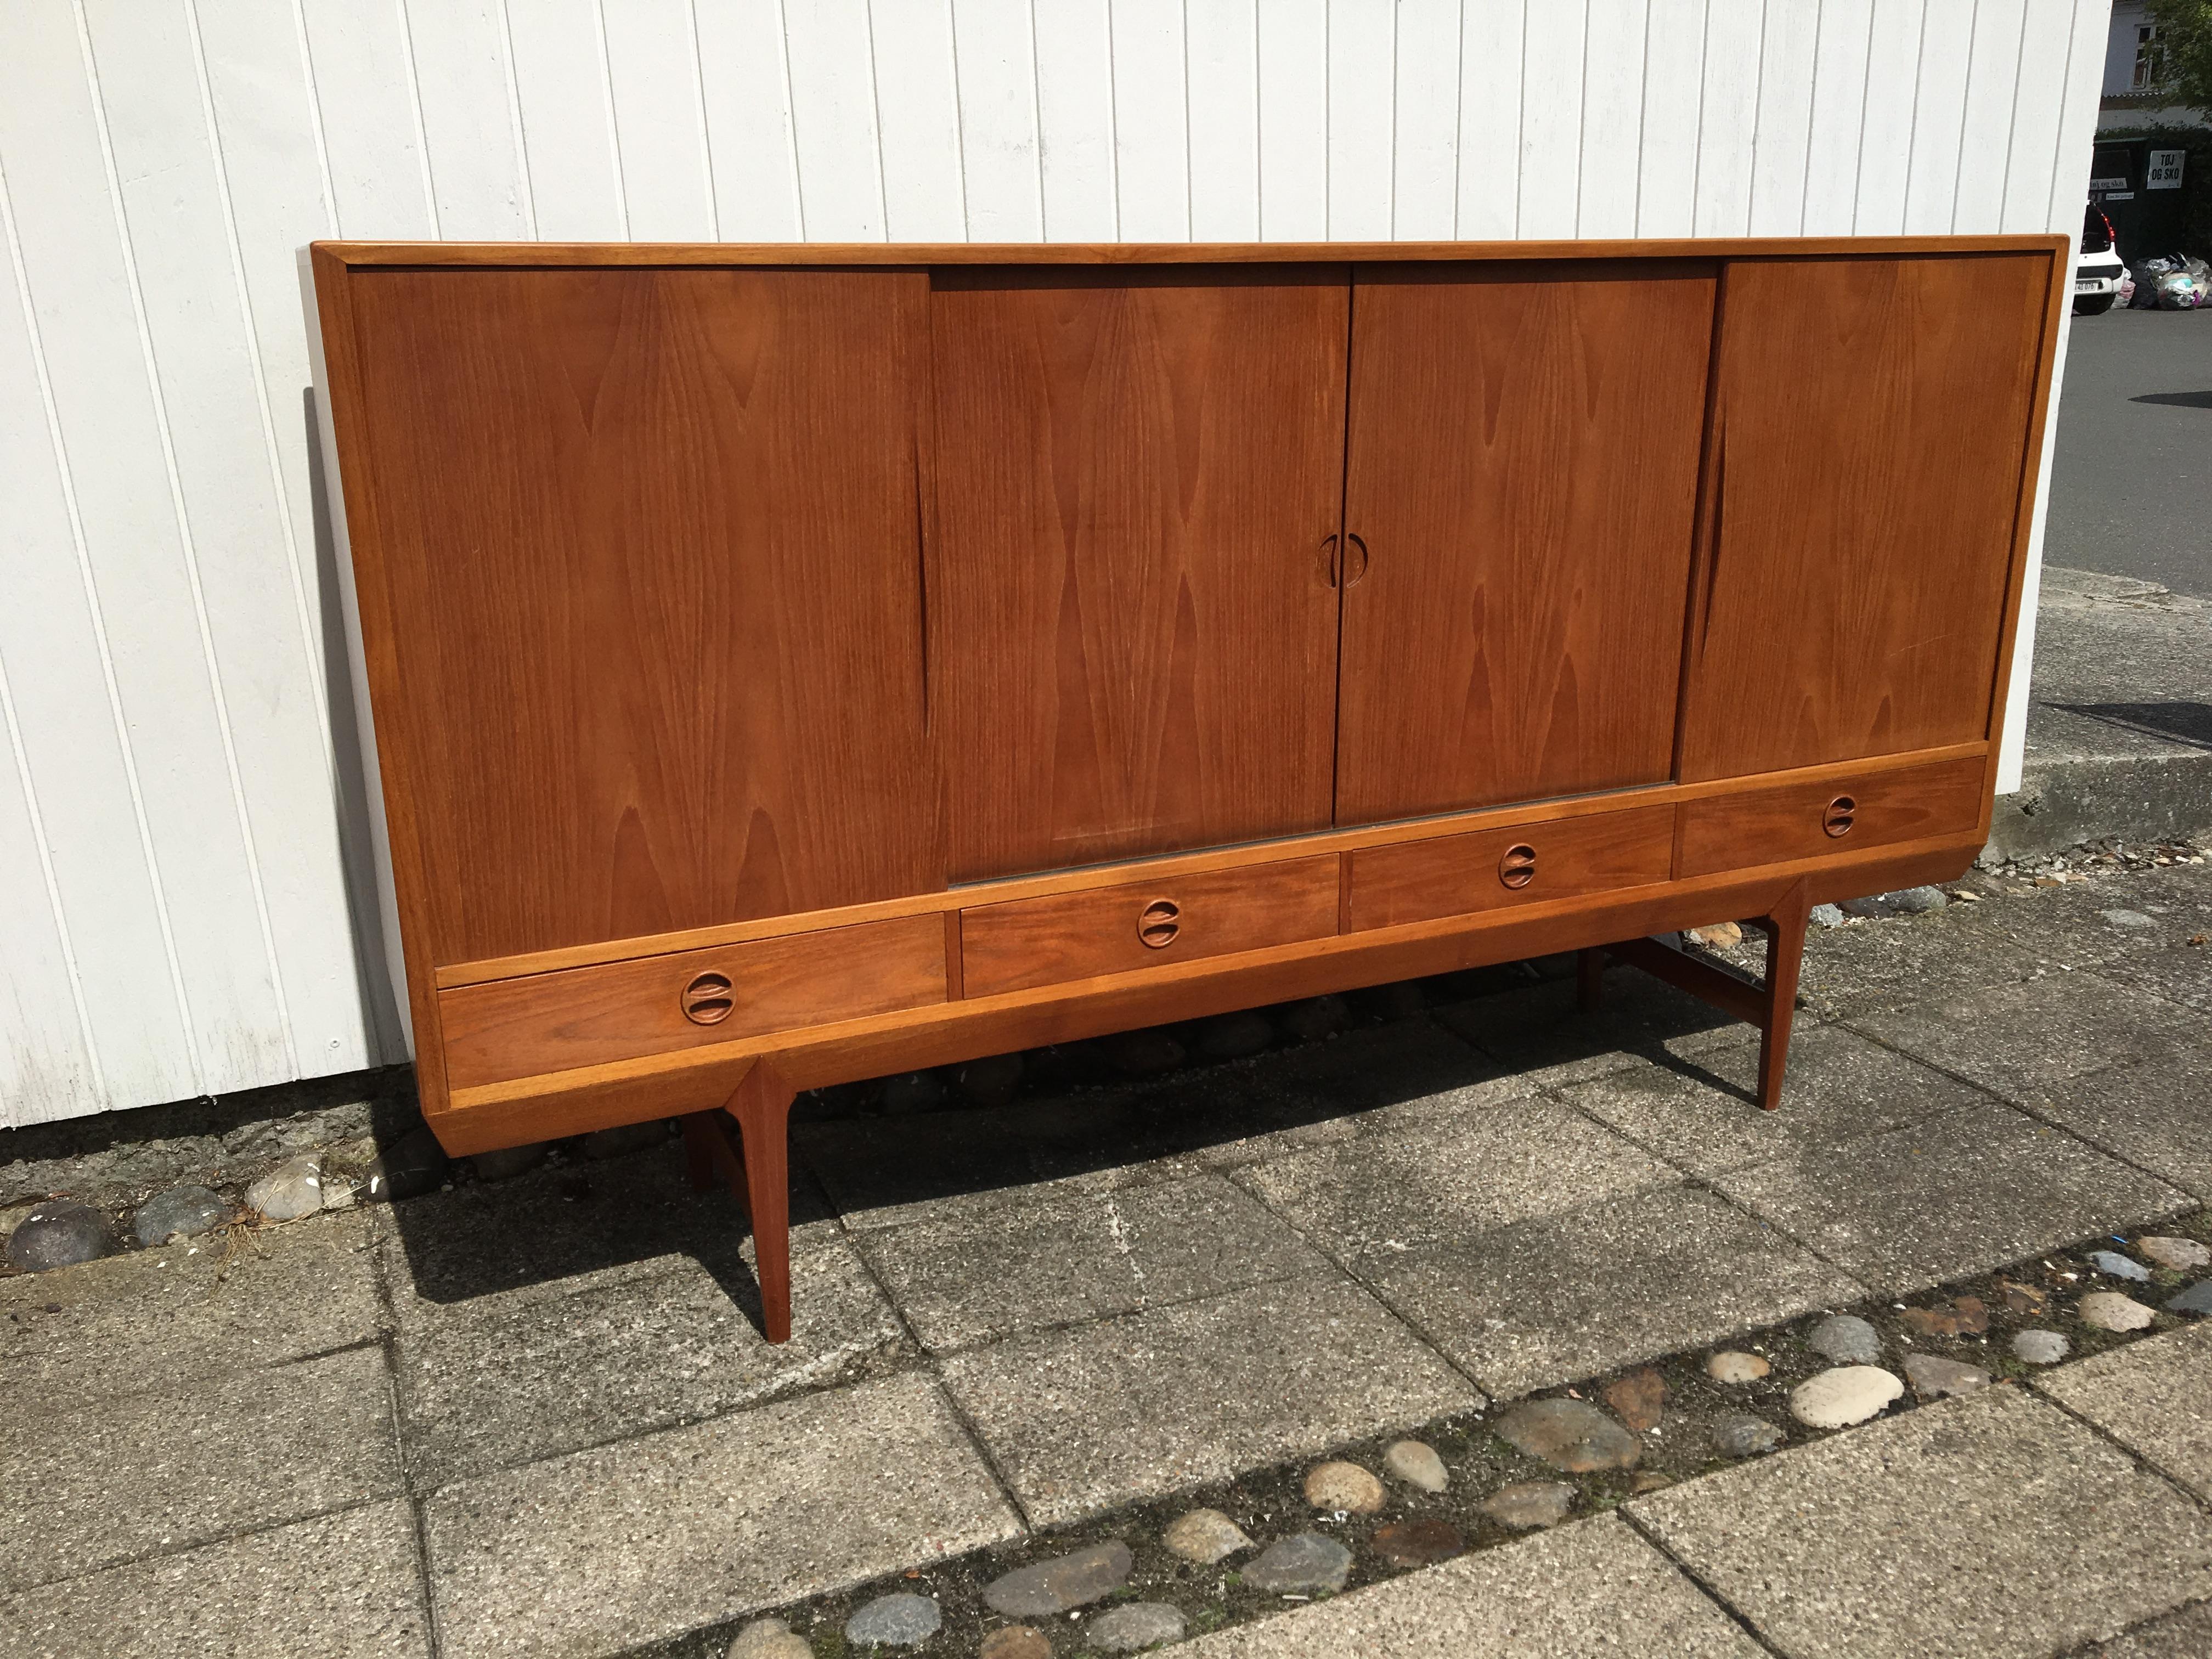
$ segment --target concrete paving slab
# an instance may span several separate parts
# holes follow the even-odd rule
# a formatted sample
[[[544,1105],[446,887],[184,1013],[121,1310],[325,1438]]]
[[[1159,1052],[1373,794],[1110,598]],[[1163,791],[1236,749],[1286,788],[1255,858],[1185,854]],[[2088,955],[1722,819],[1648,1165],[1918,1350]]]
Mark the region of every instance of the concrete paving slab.
[[[1756,1039],[1756,1030],[1650,976],[1616,964],[1605,974],[1603,1000],[1595,1012],[1582,1011],[1572,977],[1549,981],[1437,1009],[1437,1019],[1503,1067],[1535,1085],[1555,1087],[1624,1068],[1636,1060],[1700,1055]]]
[[[382,1351],[368,1346],[267,1369],[238,1371],[67,1409],[27,1409],[17,1401],[0,1445],[0,1589],[19,1589],[159,1553],[177,1553],[246,1528],[269,1526],[396,1494],[402,1485]]]
[[[1763,1650],[1656,1550],[1617,1517],[1607,1516],[1577,1523],[1259,1622],[1206,1637],[1176,1651],[1195,1659],[1346,1659],[1346,1656],[1389,1655],[1395,1659],[1601,1659],[1628,1653],[1679,1656],[1683,1659],[1751,1659]]]
[[[2099,1426],[2166,1473],[2212,1501],[2212,1325],[2200,1324],[2135,1343],[2040,1375],[2034,1379],[2037,1389]]]
[[[352,1211],[260,1231],[233,1252],[221,1235],[171,1246],[109,1258],[59,1272],[0,1279],[0,1373],[21,1396],[77,1401],[125,1396],[216,1372],[274,1364],[372,1340],[382,1324],[372,1248],[374,1224],[368,1213]]]
[[[2104,975],[2125,987],[2148,992],[2200,1012],[2212,1012],[2212,947],[2185,945],[2128,955],[2106,965]]]
[[[2187,1194],[2096,1151],[2065,1133],[1992,1102],[1970,1106],[1842,1148],[1813,1149],[1714,1176],[1716,1187],[1880,1291],[1894,1294],[1993,1267],[2088,1235],[2134,1225],[2192,1207]]]
[[[1163,1494],[1367,1435],[1480,1406],[1480,1395],[1366,1293],[1339,1277],[1279,1282],[1068,1329],[1021,1336],[945,1359],[945,1382],[1035,1523],[1050,1526],[1128,1499]]]
[[[1835,1018],[1915,1002],[1934,995],[2022,981],[2040,970],[2046,954],[1983,905],[1953,904],[1939,913],[1910,918],[1894,918],[1835,928],[1814,928],[1808,936],[1798,993],[1808,1011],[1822,1018]]]
[[[1759,1109],[1755,1095],[1758,1050],[1749,1044],[1729,1047],[1691,1060],[1639,1064],[1568,1089],[1566,1099],[1650,1151],[1692,1174],[1708,1175],[1799,1152],[1832,1149],[1985,1098],[1980,1092],[1843,1028],[1815,1026],[1797,1033],[1792,1042],[1782,1108],[1771,1112]]]
[[[847,1240],[830,1236],[794,1249],[792,1340],[771,1346],[759,1332],[757,1291],[749,1278],[730,1285],[690,1257],[664,1258],[665,1272],[614,1283],[586,1274],[581,1288],[565,1297],[505,1291],[445,1306],[418,1300],[402,1319],[393,1351],[402,1427],[417,1490],[495,1468],[712,1416],[800,1388],[825,1386],[887,1368],[910,1350],[895,1314]]]
[[[1863,1033],[2011,1098],[2125,1060],[2142,1061],[2175,1052],[2183,1042],[2171,1005],[2088,970],[1954,994],[1941,994],[1908,1006],[1869,1013],[1850,1022]]]
[[[2212,1601],[2152,1622],[2086,1651],[2081,1659],[2212,1659]]]
[[[1279,1158],[1245,1168],[1237,1178],[1320,1247],[1346,1265],[1458,1242],[1474,1233],[1677,1178],[1674,1171],[1575,1110],[1552,1099],[1530,1097]]]
[[[2204,1104],[2212,1096],[2212,1049],[2181,1049],[2144,1063],[2083,1074],[2027,1097],[2026,1105],[2037,1115],[2057,1121],[2094,1144],[2203,1199],[2212,1200],[2212,1114]]]
[[[861,1248],[925,1346],[948,1351],[1030,1330],[1218,1294],[1267,1281],[1326,1273],[1325,1260],[1253,1199],[1217,1175],[1096,1192],[1051,1188],[1031,1201],[857,1234]]]
[[[228,1659],[409,1659],[431,1652],[411,1507],[404,1500],[388,1500],[74,1578],[0,1601],[0,1659],[143,1659],[151,1655],[223,1655]]]
[[[1408,1255],[1395,1267],[1374,1269],[1380,1296],[1495,1396],[1507,1398],[1862,1297],[1863,1287],[1787,1238],[1705,1191],[1676,1185],[1649,1188],[1475,1236],[1457,1247]]]
[[[1019,1524],[934,1384],[914,1373],[822,1393],[448,1486],[424,1505],[424,1522],[442,1653],[454,1659],[487,1656],[596,1655],[620,1650],[1015,1536]]]
[[[1935,1405],[1630,1502],[1629,1511],[1680,1561],[1791,1659],[2054,1655],[2212,1593],[2212,1517],[2081,1424],[2021,1389],[2007,1386]]]

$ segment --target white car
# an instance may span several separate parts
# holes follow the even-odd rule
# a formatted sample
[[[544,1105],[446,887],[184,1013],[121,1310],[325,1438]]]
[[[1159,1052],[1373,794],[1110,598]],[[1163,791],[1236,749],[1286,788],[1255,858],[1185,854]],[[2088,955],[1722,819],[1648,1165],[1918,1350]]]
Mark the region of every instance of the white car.
[[[2108,311],[2115,301],[2124,270],[2111,222],[2094,201],[2087,207],[2075,277],[2074,308],[2076,314],[2098,314]]]

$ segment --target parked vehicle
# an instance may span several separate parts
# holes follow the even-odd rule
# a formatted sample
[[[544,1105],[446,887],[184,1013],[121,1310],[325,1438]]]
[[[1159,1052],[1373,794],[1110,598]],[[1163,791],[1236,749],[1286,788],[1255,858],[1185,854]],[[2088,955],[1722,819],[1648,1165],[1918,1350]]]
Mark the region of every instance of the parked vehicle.
[[[2074,310],[2077,315],[2102,314],[2112,307],[2125,271],[2111,221],[2094,201],[2087,204],[2075,279]]]

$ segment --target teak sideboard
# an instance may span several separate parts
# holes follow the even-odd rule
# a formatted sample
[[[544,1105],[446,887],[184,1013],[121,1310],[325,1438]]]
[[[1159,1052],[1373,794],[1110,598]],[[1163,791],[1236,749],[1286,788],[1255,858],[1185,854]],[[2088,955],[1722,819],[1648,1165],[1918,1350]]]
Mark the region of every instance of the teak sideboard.
[[[1492,245],[771,246],[317,243],[307,253],[326,453],[342,481],[349,611],[369,707],[386,905],[428,1122],[456,1155],[682,1115],[697,1178],[728,1178],[750,1202],[768,1334],[788,1335],[787,1119],[795,1091],[1414,975],[1573,949],[1590,996],[1607,949],[1762,1025],[1761,1103],[1778,1099],[1807,912],[1814,902],[1961,875],[1984,839],[2069,246],[2046,237]],[[1652,941],[1650,934],[1748,916],[1770,933],[1763,986]]]

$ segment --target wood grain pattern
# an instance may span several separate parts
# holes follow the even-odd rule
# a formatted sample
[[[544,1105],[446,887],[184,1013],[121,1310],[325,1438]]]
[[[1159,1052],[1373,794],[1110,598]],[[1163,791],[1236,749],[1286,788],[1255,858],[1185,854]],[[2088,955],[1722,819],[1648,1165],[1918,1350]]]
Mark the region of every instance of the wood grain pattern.
[[[377,688],[376,714],[404,733],[421,843],[428,960],[443,963],[843,904],[942,886],[944,870],[923,716],[916,418],[927,380],[926,279],[915,273],[747,270],[384,271],[352,281],[366,453],[373,471],[395,682]]]
[[[1629,262],[1616,264],[1359,267],[1354,299],[1346,526],[1370,551],[1365,578],[1345,589],[1335,817],[1345,823],[1653,782],[1670,776],[1715,281],[1712,265]]]
[[[1690,781],[1912,750],[1986,736],[2023,484],[2027,416],[2034,399],[2046,298],[2047,257],[2017,254],[1778,262],[1729,266],[1726,278],[1709,446],[1713,475],[1705,580],[1691,634],[1679,776]]]
[[[455,1087],[471,1085],[945,1001],[948,991],[945,929],[935,917],[915,916],[485,983],[440,994],[448,1074]],[[730,1012],[712,1024],[696,1024],[682,1009],[681,994],[697,977],[710,973],[729,981]]]
[[[1322,549],[1339,527],[1346,289],[1343,268],[1157,271],[941,270],[934,282],[937,529],[929,558],[931,705],[945,759],[951,873],[963,881],[1321,828],[1329,823],[1337,610]]]
[[[1346,854],[1349,879],[1346,929],[1372,928],[1664,881],[1671,872],[1675,817],[1673,806],[1653,807],[1497,829],[1467,835],[1404,842]],[[1509,887],[1500,878],[1500,864],[1509,849],[1524,846],[1534,852],[1534,877],[1524,887]]]
[[[961,913],[963,975],[966,995],[977,998],[1051,983],[1164,967],[1181,962],[1328,937],[1337,931],[1338,862],[1334,857],[1315,857],[1261,864],[1212,874],[1150,881],[1136,880],[1060,896],[971,908]],[[1153,905],[1173,906],[1173,938],[1164,945],[1147,945],[1139,935],[1139,918]]]
[[[1983,821],[1988,784],[1986,760],[1970,757],[1924,766],[1869,770],[1860,776],[1833,776],[1817,783],[1801,783],[1698,800],[1684,805],[1677,875],[1688,876],[1945,835],[1976,834]],[[1851,801],[1851,828],[1842,836],[1831,836],[1823,826],[1826,808],[1839,796]]]

